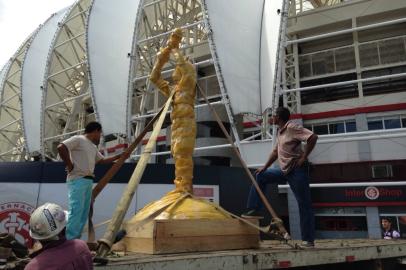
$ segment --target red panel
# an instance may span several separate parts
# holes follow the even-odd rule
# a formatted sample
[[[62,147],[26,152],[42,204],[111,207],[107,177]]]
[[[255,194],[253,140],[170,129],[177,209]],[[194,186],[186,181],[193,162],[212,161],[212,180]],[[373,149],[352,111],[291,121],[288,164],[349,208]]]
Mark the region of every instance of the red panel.
[[[118,149],[122,148],[124,149],[128,147],[128,144],[116,144],[118,145],[108,148],[107,147],[107,151],[108,153],[112,153],[114,152]]]
[[[248,128],[257,127],[257,125],[261,125],[262,121],[258,120],[259,121],[249,122],[244,122],[243,124],[244,128]]]
[[[158,136],[156,142],[165,141],[166,140],[166,136]],[[149,139],[146,139],[142,141],[143,146],[144,145],[147,144]]]
[[[279,261],[278,266],[282,268],[287,268],[291,266],[291,262],[289,261]]]
[[[355,256],[346,256],[345,258],[346,262],[351,262],[355,261]]]
[[[299,114],[291,115],[291,118],[294,119],[302,118],[305,120],[319,119],[326,118],[338,117],[342,116],[351,115],[362,113],[366,113],[381,112],[388,111],[405,110],[406,108],[406,103],[399,103],[397,104],[392,104],[375,106],[363,107],[354,108],[350,109],[346,109],[331,111],[327,111],[318,113],[304,114]]]

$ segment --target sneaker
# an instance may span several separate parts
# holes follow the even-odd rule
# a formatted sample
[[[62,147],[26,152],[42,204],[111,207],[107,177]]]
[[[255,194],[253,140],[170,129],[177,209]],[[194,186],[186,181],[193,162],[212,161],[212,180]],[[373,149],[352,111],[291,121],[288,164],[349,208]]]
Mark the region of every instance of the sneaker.
[[[303,242],[299,245],[301,248],[314,248],[315,246],[314,242],[305,241],[301,241]]]
[[[262,214],[259,210],[255,209],[251,209],[241,215],[241,217],[245,218],[249,218],[262,219],[264,218]]]

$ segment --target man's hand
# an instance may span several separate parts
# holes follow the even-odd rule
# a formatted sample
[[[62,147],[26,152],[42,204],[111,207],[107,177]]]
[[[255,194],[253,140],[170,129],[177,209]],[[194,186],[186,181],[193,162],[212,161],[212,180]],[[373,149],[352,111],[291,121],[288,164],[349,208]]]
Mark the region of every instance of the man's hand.
[[[261,167],[263,168],[258,168],[254,173],[255,175],[263,172],[268,168],[264,167]]]

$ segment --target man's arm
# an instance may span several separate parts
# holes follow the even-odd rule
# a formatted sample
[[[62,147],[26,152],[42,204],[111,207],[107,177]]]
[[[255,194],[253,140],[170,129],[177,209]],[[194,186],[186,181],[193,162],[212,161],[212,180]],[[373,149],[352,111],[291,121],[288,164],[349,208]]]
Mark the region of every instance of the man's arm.
[[[66,166],[68,172],[70,172],[72,171],[74,166],[73,165],[72,160],[71,162],[69,151],[67,147],[62,143],[60,143],[57,147],[57,148],[59,155],[64,162]]]
[[[96,163],[99,164],[108,164],[113,162],[117,160],[122,156],[126,156],[127,159],[129,156],[130,155],[125,152],[122,153],[111,157],[101,159]]]
[[[297,166],[300,167],[301,167],[314,148],[317,142],[318,138],[319,137],[315,134],[312,134],[308,139],[306,144],[304,148],[304,152],[303,154],[297,162]]]
[[[255,174],[260,173],[264,171],[274,163],[278,157],[277,146],[276,146],[271,153],[271,155],[270,155],[268,160],[265,165],[261,168],[260,168],[257,170],[256,170]]]

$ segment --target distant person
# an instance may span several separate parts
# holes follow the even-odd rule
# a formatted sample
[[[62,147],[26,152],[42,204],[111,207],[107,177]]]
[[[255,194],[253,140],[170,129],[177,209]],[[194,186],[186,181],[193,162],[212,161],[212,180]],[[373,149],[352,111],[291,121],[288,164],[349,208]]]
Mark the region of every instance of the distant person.
[[[381,222],[383,230],[382,233],[383,239],[396,239],[400,238],[400,233],[392,228],[392,222],[391,218],[387,217],[385,217],[381,219]]]
[[[310,191],[308,172],[306,164],[307,158],[316,144],[318,138],[316,134],[293,121],[289,121],[290,113],[288,109],[280,106],[273,118],[274,123],[278,126],[278,136],[277,143],[265,165],[256,171],[256,180],[261,190],[264,191],[267,185],[273,183],[288,183],[296,198],[299,208],[301,233],[302,235],[302,247],[314,247],[315,228]],[[241,216],[246,218],[253,217],[262,218],[260,210],[263,208],[263,204],[254,186],[252,186],[249,195],[247,205],[248,211]],[[281,168],[269,168],[277,159]],[[306,145],[302,151],[302,142],[306,142]]]
[[[110,163],[120,158],[120,154],[106,159],[99,151],[97,145],[99,144],[102,133],[102,126],[97,122],[91,122],[86,125],[84,135],[76,135],[62,142],[57,148],[60,156],[66,165],[67,175],[68,195],[69,213],[66,233],[67,239],[76,239],[81,238],[81,234],[87,221],[91,202],[92,189],[94,177],[94,169],[96,163]]]
[[[51,203],[47,203],[37,208],[32,214],[30,220],[30,228],[29,232],[31,237],[41,243],[42,247],[41,249],[31,254],[31,261],[26,265],[25,270],[89,270],[93,269],[92,257],[89,249],[84,241],[77,239],[71,240],[67,240],[65,236],[66,217],[67,218],[65,211],[58,205]]]

